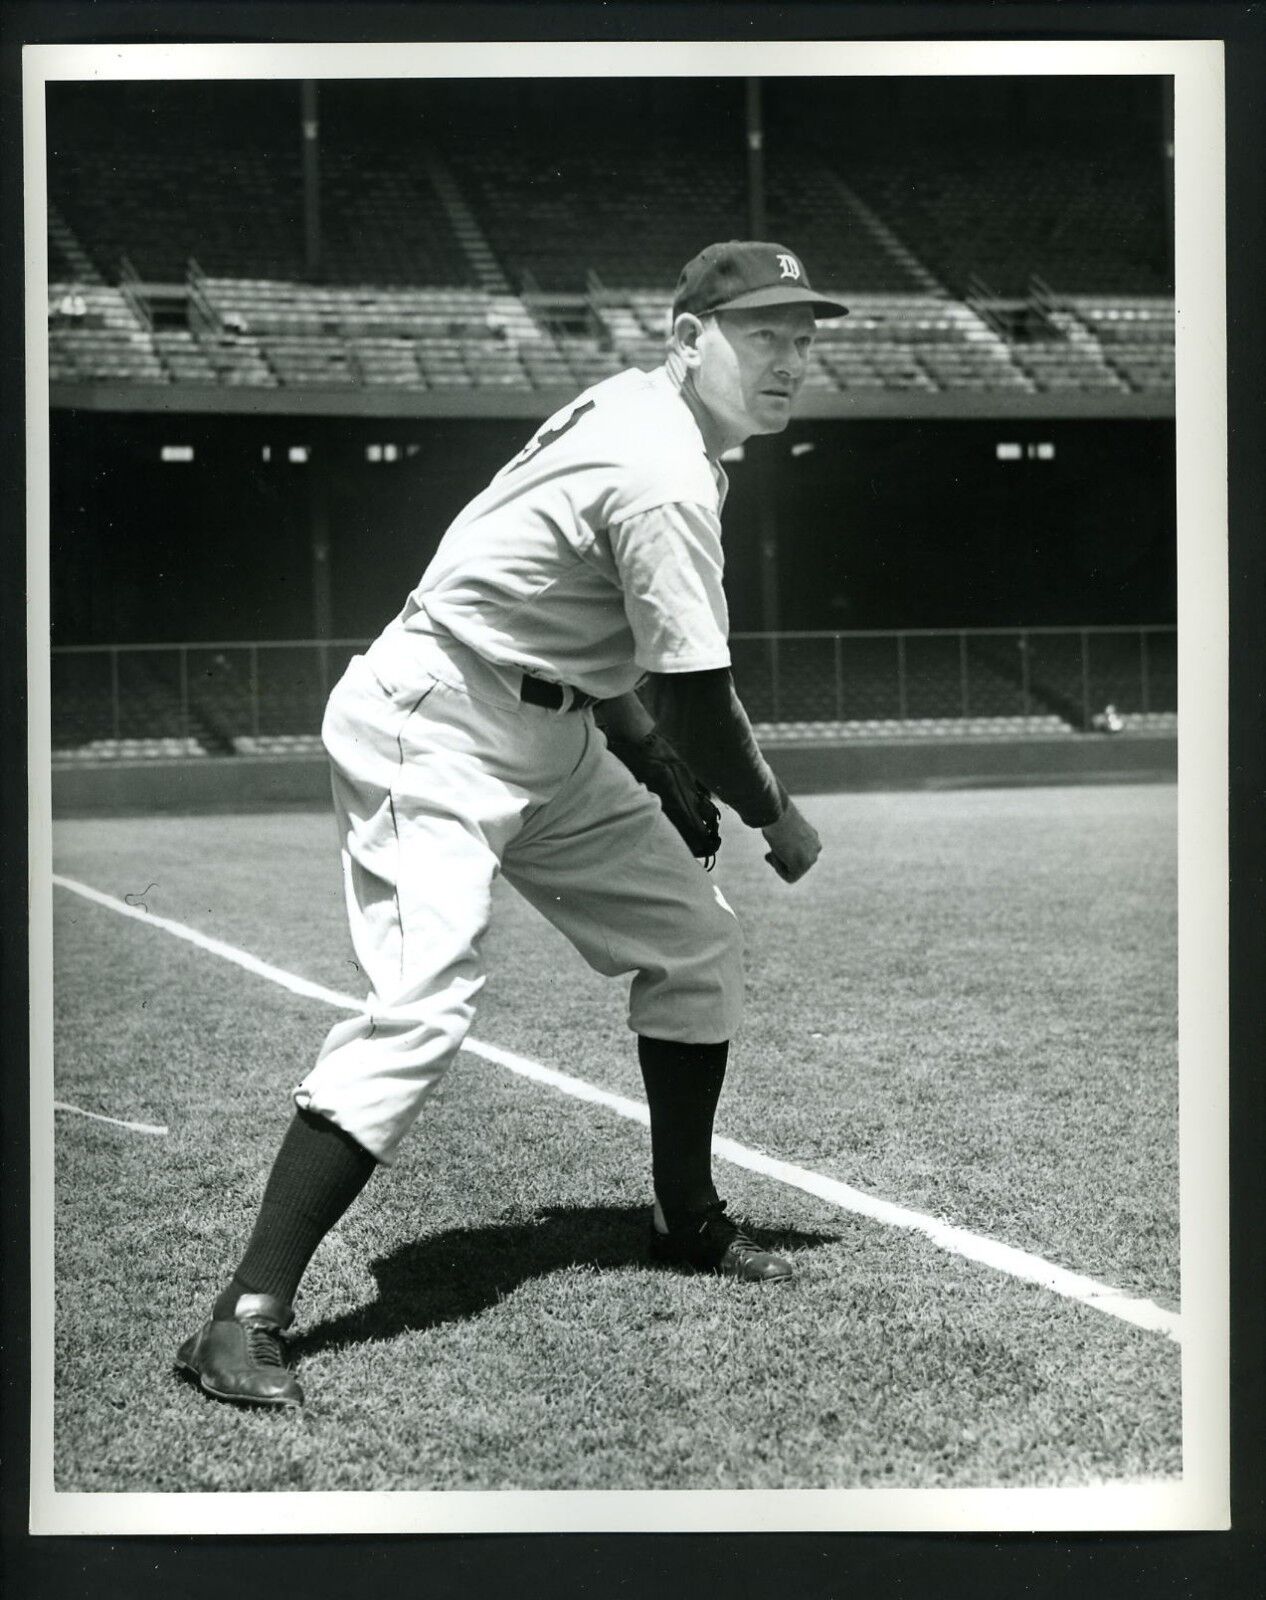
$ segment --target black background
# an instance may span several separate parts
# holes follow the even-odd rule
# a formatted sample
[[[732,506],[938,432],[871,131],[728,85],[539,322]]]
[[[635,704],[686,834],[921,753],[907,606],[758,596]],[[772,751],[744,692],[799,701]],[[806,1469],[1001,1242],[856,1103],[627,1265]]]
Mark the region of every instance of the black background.
[[[726,583],[733,630],[763,629],[757,496],[749,482],[758,450],[768,463],[779,533],[780,628],[786,629],[1128,625],[1176,621],[1174,427],[1172,420],[931,420],[795,421],[783,435],[748,443],[745,459],[728,464],[731,488],[725,511]],[[332,634],[340,638],[371,638],[401,609],[449,520],[533,432],[525,421],[183,416],[54,411],[51,415],[51,554],[53,643],[70,645],[315,638],[308,499],[324,480],[331,540]],[[999,442],[1055,445],[1054,460],[999,461]],[[370,464],[364,452],[371,443],[395,443],[400,459]],[[192,462],[164,463],[159,452],[170,443],[194,448]],[[295,445],[309,454],[301,465],[288,459]]]

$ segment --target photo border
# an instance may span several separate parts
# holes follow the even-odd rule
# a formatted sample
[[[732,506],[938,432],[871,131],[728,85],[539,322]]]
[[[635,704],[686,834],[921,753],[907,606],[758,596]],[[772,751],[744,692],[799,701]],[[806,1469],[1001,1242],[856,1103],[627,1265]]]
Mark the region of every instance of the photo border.
[[[1224,771],[1224,752],[1226,752],[1226,728],[1218,726],[1220,719],[1216,713],[1210,717],[1210,702],[1207,697],[1211,682],[1216,689],[1216,664],[1213,664],[1213,678],[1202,677],[1210,662],[1196,661],[1197,678],[1193,681],[1199,685],[1199,692],[1192,690],[1191,674],[1184,678],[1184,692],[1180,702],[1180,713],[1183,720],[1183,738],[1180,749],[1180,795],[1183,794],[1183,787],[1190,775],[1202,794],[1212,794],[1216,804],[1216,789],[1204,789],[1210,766],[1216,771]],[[1227,907],[1208,907],[1202,900],[1202,893],[1207,900],[1207,885],[1211,882],[1224,882],[1224,871],[1226,862],[1224,838],[1217,838],[1218,832],[1215,825],[1206,830],[1202,828],[1202,847],[1196,857],[1189,862],[1191,869],[1183,880],[1186,897],[1186,906],[1192,907],[1192,897],[1204,912],[1204,918],[1199,926],[1199,932],[1203,939],[1212,939],[1213,946],[1218,946],[1218,933],[1220,933],[1220,917],[1223,922]],[[1184,1125],[1184,1151],[1183,1158],[1184,1204],[1183,1224],[1184,1234],[1184,1306],[1189,1303],[1191,1292],[1191,1278],[1189,1278],[1189,1251],[1186,1247],[1188,1240],[1190,1215],[1186,1203],[1189,1186],[1188,1179],[1193,1175],[1203,1183],[1199,1194],[1202,1204],[1197,1212],[1197,1222],[1201,1213],[1207,1218],[1219,1218],[1223,1214],[1224,1198],[1224,1169],[1220,1176],[1216,1171],[1209,1171],[1199,1164],[1191,1166],[1194,1156],[1194,1145]],[[1204,462],[1204,471],[1208,471],[1208,460],[1217,458],[1224,445],[1224,431],[1220,433],[1214,420],[1211,425],[1205,418],[1205,426],[1191,447],[1200,459],[1196,463],[1197,473],[1200,469],[1200,462]],[[1220,1011],[1212,1020],[1209,1033],[1200,1035],[1199,1044],[1203,1051],[1211,1051],[1215,1055],[1220,1050],[1224,1052],[1226,1045],[1226,1016]],[[1207,1130],[1199,1134],[1198,1144],[1205,1139],[1214,1143],[1219,1137],[1223,1143],[1227,1133],[1224,1124],[1224,1101],[1220,1101],[1213,1109],[1213,1120],[1216,1124],[1211,1133]],[[1201,571],[1193,571],[1189,564],[1185,569],[1181,563],[1183,556],[1180,543],[1180,594],[1187,595],[1183,577],[1196,581],[1197,590],[1206,585],[1208,574]],[[40,821],[33,815],[30,827],[30,854],[33,868],[37,863],[37,847],[43,841],[40,837]],[[1189,344],[1188,349],[1204,349],[1210,312],[1205,312],[1204,322],[1196,314],[1196,334],[1200,344]],[[32,727],[41,715],[46,715],[46,698],[41,701],[32,701]],[[1220,222],[1216,216],[1205,216],[1205,220],[1213,233],[1206,237],[1221,238]],[[1180,327],[1180,375],[1181,373],[1181,353],[1184,338],[1192,338],[1192,320],[1188,320]],[[1180,612],[1180,660],[1183,649],[1183,639],[1184,631],[1191,638],[1191,624],[1183,619]],[[1211,987],[1217,992],[1224,992],[1224,981],[1219,990],[1217,985],[1210,986],[1207,974],[1202,974],[1199,986],[1201,990]],[[1217,1278],[1220,1273],[1224,1284],[1224,1271],[1227,1266],[1222,1262],[1214,1261],[1212,1278]],[[1116,13],[1133,10],[1139,11],[1145,8],[1109,8],[1104,6],[1100,10],[1100,14]],[[1191,1004],[1191,994],[1195,994],[1198,1003],[1201,997],[1196,990],[1196,983],[1193,978],[1190,986],[1183,990]],[[38,624],[41,615],[36,611],[32,611],[32,637],[38,637]],[[1210,1388],[1204,1392],[1216,1399],[1221,1382],[1215,1377]],[[300,6],[289,10],[294,11],[312,13],[325,10],[325,8],[304,8]],[[908,6],[902,9],[908,13],[915,11],[923,13],[929,9],[924,6]],[[182,6],[168,6],[165,13],[169,13],[195,9]],[[1260,616],[1253,616],[1253,605],[1247,605],[1249,622],[1260,622]],[[955,10],[961,14],[976,8],[932,8],[940,11]],[[1153,13],[1163,13],[1171,9],[1166,6],[1156,6],[1156,8],[1146,8]],[[1215,289],[1209,299],[1220,307],[1221,297]],[[1180,260],[1180,294],[1177,298],[1183,299],[1183,267]],[[224,1503],[224,1496],[207,1496],[220,1506]],[[32,418],[38,418],[38,405],[32,399]],[[897,9],[892,6],[881,6],[876,10],[885,11],[890,14]],[[1247,646],[1248,658],[1253,659],[1253,647],[1251,639]],[[1191,1035],[1184,1036],[1184,1053],[1188,1051]],[[1177,231],[1181,249],[1181,239],[1184,225],[1180,223]],[[1184,379],[1180,377],[1180,405],[1184,390]],[[1191,718],[1193,714],[1200,718],[1198,726],[1192,726]],[[875,8],[853,8],[853,10],[874,13]],[[1186,1384],[1188,1375],[1184,1369],[1184,1393],[1189,1394]],[[1219,9],[1213,6],[1202,8],[1207,14]],[[1260,252],[1260,227],[1258,227],[1258,237],[1256,237],[1256,247]],[[269,6],[261,6],[258,11],[271,11],[276,9]],[[1015,8],[1029,14],[1037,8]],[[8,698],[6,698],[6,731],[8,731]],[[780,52],[792,48],[784,43],[778,47]],[[1184,1094],[1189,1084],[1189,1077],[1184,1077]],[[1221,681],[1224,702],[1224,663]],[[1051,1493],[1062,1494],[1067,1491],[1041,1491],[1045,1494]],[[957,1491],[930,1491],[930,1493],[957,1493]],[[1083,13],[1087,8],[1068,8]],[[762,72],[768,75],[768,66],[762,66]],[[1183,441],[1180,429],[1180,459]],[[1191,601],[1188,597],[1188,614],[1191,614]],[[1010,1491],[988,1491],[988,1493],[1010,1493]],[[1183,137],[1180,132],[1180,161]],[[87,1496],[91,1499],[101,1499],[101,1496]],[[313,1496],[301,1496],[309,1502]],[[1210,195],[1204,195],[1205,203],[1210,199]],[[1258,766],[1260,766],[1260,749],[1258,749]],[[1258,1261],[1260,1261],[1260,1244],[1258,1246]],[[1221,1391],[1224,1395],[1224,1382],[1221,1383]],[[33,289],[31,298],[37,298]],[[1222,190],[1218,189],[1218,201]],[[1181,524],[1181,501],[1180,503],[1180,526]],[[215,8],[221,12],[225,8]],[[1260,498],[1260,488],[1258,488],[1258,498]],[[1260,656],[1260,646],[1258,646],[1258,656]],[[6,840],[8,840],[8,830],[6,830]],[[1204,1076],[1199,1080],[1204,1084]],[[266,1496],[274,1500],[276,1496]],[[1223,802],[1226,797],[1223,789]],[[42,242],[39,247],[42,254]],[[1101,1496],[1102,1491],[1095,1491]],[[73,10],[67,6],[66,11]],[[338,75],[346,75],[343,71]],[[1192,762],[1198,763],[1192,767]],[[1221,941],[1224,947],[1224,937]],[[159,1498],[166,1499],[166,1495]],[[13,1459],[10,1453],[9,1459]]]

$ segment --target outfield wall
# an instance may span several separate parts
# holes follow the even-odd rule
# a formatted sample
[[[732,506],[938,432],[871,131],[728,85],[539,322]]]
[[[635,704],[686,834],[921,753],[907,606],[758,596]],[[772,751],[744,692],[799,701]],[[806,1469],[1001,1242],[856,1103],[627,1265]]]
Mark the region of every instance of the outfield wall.
[[[780,747],[769,752],[771,763],[792,793],[1176,781],[1177,741],[1173,736],[1112,738],[1070,735],[1053,739],[920,741],[895,739]],[[53,816],[269,810],[282,807],[322,807],[329,803],[328,772],[322,757],[211,758],[56,768],[52,774]]]

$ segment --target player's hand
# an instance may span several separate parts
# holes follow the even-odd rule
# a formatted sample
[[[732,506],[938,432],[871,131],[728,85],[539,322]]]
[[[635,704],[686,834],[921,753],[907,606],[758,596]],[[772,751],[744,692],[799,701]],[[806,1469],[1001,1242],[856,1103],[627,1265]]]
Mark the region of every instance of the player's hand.
[[[762,829],[763,836],[770,847],[765,859],[780,877],[789,883],[797,881],[813,866],[821,851],[821,842],[818,835],[793,802],[789,801],[786,809],[778,821]]]

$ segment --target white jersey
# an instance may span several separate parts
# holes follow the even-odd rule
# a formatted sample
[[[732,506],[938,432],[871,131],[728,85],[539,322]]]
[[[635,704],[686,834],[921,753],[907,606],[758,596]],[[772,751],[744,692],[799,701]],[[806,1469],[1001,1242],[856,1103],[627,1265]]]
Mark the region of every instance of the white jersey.
[[[629,369],[587,390],[549,419],[529,443],[453,521],[400,616],[380,642],[402,666],[409,634],[444,630],[493,664],[575,686],[600,698],[611,698],[632,689],[646,672],[681,673],[729,666],[728,615],[722,584],[721,509],[728,484],[723,470],[708,458],[698,424],[662,368],[651,374]]]

